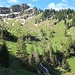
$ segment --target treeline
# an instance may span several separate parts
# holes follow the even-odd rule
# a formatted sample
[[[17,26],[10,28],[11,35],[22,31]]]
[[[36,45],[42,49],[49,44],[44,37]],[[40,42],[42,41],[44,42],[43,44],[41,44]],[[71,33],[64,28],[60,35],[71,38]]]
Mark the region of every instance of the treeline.
[[[61,20],[69,19],[70,20],[73,16],[73,15],[75,12],[74,10],[70,9],[63,9],[58,11],[54,9],[45,9],[45,10],[42,15],[39,19],[35,19],[35,23],[38,23],[47,19],[49,20],[50,19],[57,19],[59,23]]]
[[[75,11],[72,15],[71,19],[73,19],[69,22],[67,22],[65,18],[64,22],[65,26],[68,30],[69,29],[72,27],[75,27]]]
[[[59,21],[67,19],[71,19],[72,17],[73,12],[74,14],[74,10],[70,9],[64,9],[57,11],[53,9],[46,9],[43,14],[42,17],[44,19],[48,19],[52,17],[54,18],[52,19],[58,19]]]

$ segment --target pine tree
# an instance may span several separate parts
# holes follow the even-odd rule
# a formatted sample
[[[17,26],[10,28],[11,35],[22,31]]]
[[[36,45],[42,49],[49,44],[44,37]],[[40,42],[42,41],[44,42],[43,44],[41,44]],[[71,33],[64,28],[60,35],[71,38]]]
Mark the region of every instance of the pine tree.
[[[72,26],[75,27],[75,12],[73,15],[72,22]]]
[[[70,56],[70,47],[66,42],[65,49],[63,52],[64,57],[67,58]]]
[[[3,31],[4,30],[0,29],[0,43],[2,41],[3,37]]]
[[[30,53],[31,58],[30,56],[31,60],[30,65],[31,63],[31,62],[35,62],[37,64],[39,64],[40,60],[39,58],[39,54],[38,50],[36,51],[35,52],[33,46],[31,46],[31,55]],[[34,58],[34,61],[33,60]]]
[[[20,36],[22,37],[19,37],[17,42],[18,46],[17,56],[22,60],[22,64],[27,64],[28,62],[28,54],[26,48],[26,44],[24,40],[24,36]]]
[[[0,51],[0,64],[5,67],[7,68],[9,65],[9,54],[8,49],[5,42],[4,41]]]
[[[54,50],[51,43],[50,43],[49,47],[50,51],[50,59],[53,65],[56,66],[57,66],[58,62],[56,57],[54,53]]]
[[[37,65],[38,65],[40,61],[39,57],[38,52],[35,52],[33,46],[31,48],[31,53],[29,59],[29,65],[31,66],[28,66],[32,69],[30,70],[36,71],[37,69]]]

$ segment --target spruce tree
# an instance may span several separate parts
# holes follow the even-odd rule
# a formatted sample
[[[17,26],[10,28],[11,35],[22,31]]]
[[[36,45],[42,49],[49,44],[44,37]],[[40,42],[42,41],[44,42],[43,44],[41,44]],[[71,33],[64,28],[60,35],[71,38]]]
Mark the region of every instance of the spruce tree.
[[[49,47],[50,51],[50,59],[53,65],[56,66],[57,66],[58,62],[54,52],[54,50],[51,43],[50,43]]]
[[[0,51],[0,64],[5,67],[7,68],[9,65],[9,54],[8,49],[5,42],[4,41]]]
[[[19,37],[17,42],[18,46],[17,56],[21,59],[23,65],[26,65],[28,62],[28,54],[26,48],[26,44],[24,40],[24,36],[20,36],[22,37]]]

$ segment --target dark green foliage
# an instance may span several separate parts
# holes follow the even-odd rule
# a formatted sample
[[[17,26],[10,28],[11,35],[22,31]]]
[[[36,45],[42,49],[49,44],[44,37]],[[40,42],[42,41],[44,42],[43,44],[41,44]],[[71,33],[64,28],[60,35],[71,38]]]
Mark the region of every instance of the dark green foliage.
[[[63,51],[64,57],[67,58],[74,56],[75,56],[75,41],[73,41],[71,35],[69,35],[68,40],[68,44],[65,45],[66,50]]]
[[[28,56],[26,48],[26,44],[24,40],[24,36],[20,36],[22,37],[19,37],[17,42],[18,46],[17,56],[21,59],[23,65],[27,64],[28,62]]]
[[[68,24],[67,22],[65,26],[68,30],[71,26],[71,25],[68,21]]]
[[[65,28],[64,36],[67,37],[69,36],[66,29]]]
[[[4,29],[3,32],[3,39],[6,40],[16,42],[17,41],[17,37],[10,33],[10,31],[9,33],[7,29]]]
[[[46,9],[41,17],[42,21],[47,19],[51,19],[49,18],[53,17],[53,19],[58,19],[58,21],[64,20],[67,19],[71,19],[72,17],[72,13],[73,15],[74,11],[70,9],[68,9],[62,10],[64,9],[57,11],[53,9]]]
[[[54,19],[58,20],[59,23],[61,20],[64,20],[64,24],[68,23],[66,21],[66,19],[69,19],[69,21],[72,17],[72,13],[74,16],[74,11],[70,9],[66,9],[62,10],[64,9],[57,11],[54,9],[45,9],[45,10],[40,18],[35,19],[35,24],[40,23],[42,21],[47,20],[45,19],[51,20],[49,19]],[[69,28],[73,26],[75,24],[71,23],[73,24],[67,25],[68,27],[66,28]],[[56,23],[53,24],[56,25]],[[73,18],[73,20],[74,20],[74,19]]]
[[[72,17],[72,14],[71,14],[69,15],[68,16],[69,21]]]
[[[3,31],[4,30],[0,29],[0,42],[3,38]]]
[[[1,28],[0,31],[0,39],[3,39],[4,40],[16,42],[17,40],[17,36],[15,36],[9,32],[6,28]]]
[[[43,49],[42,60],[43,62],[52,64],[54,67],[58,65],[58,62],[56,56],[54,52],[54,50],[51,44],[50,42],[49,47],[48,51],[46,47],[48,46],[43,46],[46,48]],[[45,45],[47,45],[46,43]]]
[[[69,58],[70,56],[70,48],[69,47],[67,48],[66,49],[63,53],[64,54],[64,58]]]
[[[55,31],[53,30],[51,30],[50,35],[49,37],[52,38],[54,37]]]
[[[66,20],[64,20],[64,24],[66,24]]]
[[[72,27],[75,27],[75,12],[73,12],[70,16],[69,14],[69,18],[72,18],[72,21],[67,23],[66,26],[67,30],[68,29]]]
[[[73,42],[72,37],[71,35],[68,35],[68,41],[69,45],[72,45]]]
[[[65,45],[66,51],[65,49],[63,53],[65,58],[71,57],[70,51],[71,51],[72,39],[71,35],[69,35],[68,40],[69,43]]]
[[[31,52],[29,56],[28,63],[28,69],[29,67],[30,71],[37,72],[37,65],[39,65],[40,61],[38,50],[37,52],[35,51],[34,50],[33,45],[31,48]]]
[[[46,9],[41,17],[42,17],[42,20],[45,20],[51,18],[53,14],[54,15],[55,14],[55,10],[53,9]]]
[[[74,12],[72,19],[71,26],[75,27],[75,14]]]
[[[42,36],[46,36],[46,34],[44,30],[42,28],[41,30]]]
[[[57,50],[55,54],[56,54],[57,59],[60,67],[61,67],[61,65],[63,57],[63,53],[61,51]]]
[[[56,11],[56,13],[54,17],[54,18],[60,20],[58,21],[64,20],[68,18],[69,18],[69,19],[73,17],[71,15],[74,11],[70,9],[64,9],[66,10],[61,9],[63,10]]]
[[[35,52],[33,51],[32,50],[31,59],[31,66],[34,72],[35,70],[36,72],[37,66],[36,59],[38,59],[36,56]],[[39,61],[38,60],[38,62],[39,62]]]
[[[68,51],[70,55],[70,57],[73,56],[75,56],[75,41],[73,41],[69,44]]]
[[[2,66],[7,68],[9,65],[9,54],[8,49],[5,42],[4,42],[0,50],[0,63]]]
[[[62,60],[62,68],[67,71],[70,72],[71,70],[69,65],[65,58]]]

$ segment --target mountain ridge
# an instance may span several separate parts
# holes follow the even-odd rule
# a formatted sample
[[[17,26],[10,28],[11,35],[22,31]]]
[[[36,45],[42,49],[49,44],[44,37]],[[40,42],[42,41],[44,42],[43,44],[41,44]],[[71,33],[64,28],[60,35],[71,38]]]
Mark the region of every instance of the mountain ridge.
[[[25,13],[26,15],[26,17],[30,17],[34,15],[41,14],[39,13],[44,12],[40,9],[36,8],[37,7],[32,8],[28,5],[25,3],[22,4],[18,5],[20,4],[13,5],[9,7],[0,7],[0,16],[12,18],[24,15]]]
[[[13,5],[9,7],[0,7],[0,14],[6,14],[14,12],[19,12],[27,9],[31,7],[29,6],[25,3],[20,5],[19,4]]]

